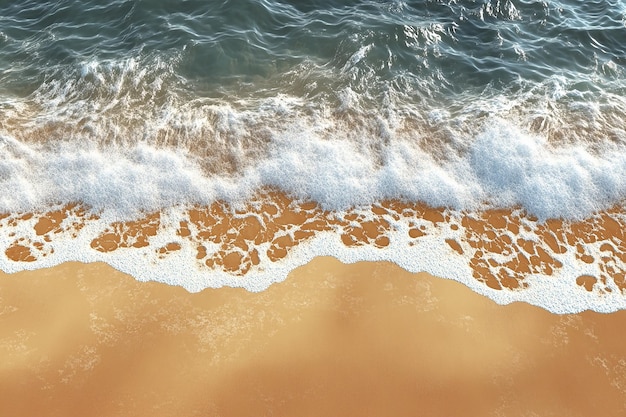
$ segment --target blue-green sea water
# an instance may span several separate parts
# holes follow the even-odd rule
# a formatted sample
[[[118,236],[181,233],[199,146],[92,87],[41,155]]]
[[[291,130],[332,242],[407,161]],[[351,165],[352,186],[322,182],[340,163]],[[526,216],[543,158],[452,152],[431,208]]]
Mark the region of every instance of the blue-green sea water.
[[[0,200],[0,209],[27,209],[52,201],[73,200],[126,210],[228,197],[241,198],[260,186],[278,187],[296,196],[312,198],[329,207],[343,207],[396,197],[467,209],[485,202],[491,205],[521,205],[541,216],[580,216],[619,200],[626,195],[626,116],[626,5],[623,1],[445,0],[395,1],[298,1],[272,0],[204,1],[4,1],[0,3],[0,120],[2,189],[9,191]],[[160,165],[158,153],[177,156],[182,172]],[[46,153],[46,158],[30,160],[23,155]],[[145,190],[135,184],[140,177],[148,184]],[[128,172],[124,159],[138,171]]]

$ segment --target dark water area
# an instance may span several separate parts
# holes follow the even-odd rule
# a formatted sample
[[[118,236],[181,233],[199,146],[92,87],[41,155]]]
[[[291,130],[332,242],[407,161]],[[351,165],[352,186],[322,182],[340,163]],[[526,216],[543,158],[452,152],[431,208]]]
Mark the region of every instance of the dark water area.
[[[452,96],[489,90],[503,91],[525,88],[554,77],[562,77],[574,85],[571,89],[584,93],[597,90],[622,78],[626,55],[625,4],[620,1],[311,1],[305,2],[244,0],[236,2],[172,1],[114,1],[102,6],[101,2],[45,1],[4,2],[0,7],[0,69],[4,86],[12,86],[22,94],[36,90],[40,84],[51,77],[71,76],[83,62],[133,58],[149,63],[159,59],[170,63],[174,82],[179,81],[190,91],[206,95],[233,94],[243,89],[246,95],[255,95],[255,90],[240,85],[263,80],[263,89],[294,94],[291,83],[283,83],[288,74],[300,68],[310,82],[325,82],[327,86],[299,93],[314,97],[347,86],[359,92],[390,89],[413,89],[418,96]]]

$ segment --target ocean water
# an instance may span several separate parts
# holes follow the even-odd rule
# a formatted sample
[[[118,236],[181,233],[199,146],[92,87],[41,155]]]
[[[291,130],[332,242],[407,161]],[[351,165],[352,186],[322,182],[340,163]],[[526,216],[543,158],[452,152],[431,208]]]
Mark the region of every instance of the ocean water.
[[[412,271],[422,270],[458,280],[501,303],[525,300],[556,312],[626,309],[626,207],[626,3],[622,1],[442,0],[400,1],[365,0],[109,1],[0,1],[0,214],[0,268],[9,272],[53,265],[67,260],[104,261],[143,280],[160,280],[195,290],[225,285],[262,290],[314,256],[331,255],[345,261],[390,260]]]

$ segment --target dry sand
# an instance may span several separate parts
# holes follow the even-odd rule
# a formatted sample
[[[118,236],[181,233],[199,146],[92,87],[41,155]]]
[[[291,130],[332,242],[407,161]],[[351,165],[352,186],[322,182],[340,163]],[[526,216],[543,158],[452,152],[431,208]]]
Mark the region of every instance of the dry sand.
[[[523,303],[500,306],[457,283],[423,274],[411,274],[390,263],[362,263],[346,266],[331,258],[319,258],[293,272],[286,281],[257,294],[227,287],[191,295],[182,289],[157,283],[142,283],[103,264],[69,263],[47,270],[0,276],[0,415],[7,416],[381,416],[624,416],[626,407],[626,310],[607,315],[589,312],[561,317]]]

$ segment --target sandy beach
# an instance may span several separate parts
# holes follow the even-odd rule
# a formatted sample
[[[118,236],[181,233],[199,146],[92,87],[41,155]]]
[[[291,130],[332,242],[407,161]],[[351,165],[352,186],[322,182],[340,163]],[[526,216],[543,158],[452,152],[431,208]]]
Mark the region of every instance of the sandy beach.
[[[624,1],[552,2],[502,0],[326,1],[244,0],[226,1],[0,1],[0,417],[308,417],[626,417],[626,161],[626,10]]]
[[[346,266],[332,258],[319,258],[291,273],[287,280],[257,294],[233,288],[209,289],[193,295],[180,288],[152,282],[140,282],[103,264],[66,263],[55,268],[0,276],[0,409],[9,416],[292,416],[442,416],[623,416],[626,410],[626,368],[623,329],[626,324],[626,312],[556,315],[522,302],[501,306],[454,281],[407,272],[390,263],[360,263]]]

